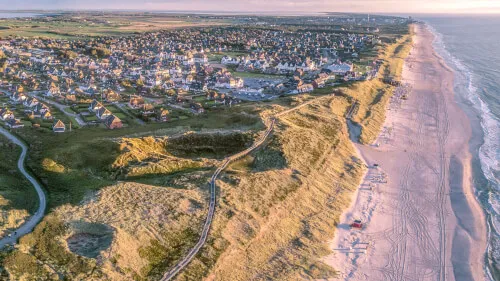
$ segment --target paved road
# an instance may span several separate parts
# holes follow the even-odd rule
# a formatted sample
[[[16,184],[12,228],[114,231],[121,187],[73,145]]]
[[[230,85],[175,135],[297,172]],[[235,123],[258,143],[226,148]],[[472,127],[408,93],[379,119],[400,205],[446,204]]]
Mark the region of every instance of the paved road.
[[[293,111],[295,111],[324,97],[320,97],[301,104],[293,108],[283,111],[268,119],[267,128],[263,136],[256,141],[251,147],[241,152],[224,159],[224,160],[214,173],[210,181],[210,198],[209,211],[202,230],[201,236],[198,242],[178,264],[165,274],[161,279],[161,281],[166,281],[170,280],[183,270],[193,259],[206,242],[213,219],[216,206],[216,181],[221,172],[232,162],[242,158],[263,144],[272,132],[276,122],[276,118],[280,117]],[[334,96],[332,94],[328,96]]]
[[[46,198],[44,193],[40,185],[35,178],[26,172],[24,165],[28,149],[26,145],[16,137],[6,130],[0,127],[0,133],[9,139],[17,145],[21,146],[22,152],[19,158],[17,165],[19,170],[31,183],[35,188],[37,192],[40,201],[39,206],[35,214],[32,216],[22,225],[9,237],[7,236],[0,240],[0,248],[2,248],[9,244],[15,244],[18,239],[23,236],[31,232],[34,228],[41,220],[43,218],[46,207]]]
[[[39,96],[34,93],[34,95],[36,95],[36,97],[44,102],[48,103],[56,107],[57,108],[66,115],[70,117],[73,117],[78,123],[82,127],[87,125],[87,123],[78,115],[67,111],[67,109],[71,106],[64,105],[48,99]]]

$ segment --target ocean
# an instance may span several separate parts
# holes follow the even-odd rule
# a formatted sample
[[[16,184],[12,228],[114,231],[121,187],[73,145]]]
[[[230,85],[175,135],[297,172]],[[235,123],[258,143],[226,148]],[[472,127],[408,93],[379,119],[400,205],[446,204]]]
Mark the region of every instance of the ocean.
[[[40,16],[40,14],[31,13],[19,12],[0,12],[0,19],[11,18],[23,18]]]
[[[470,150],[473,155],[473,169],[474,185],[477,197],[486,212],[489,231],[489,245],[485,261],[485,271],[490,280],[500,280],[500,137],[500,16],[441,16],[439,17],[422,17],[418,19],[426,22],[436,36],[434,47],[437,52],[455,72],[455,82],[454,89],[457,100],[471,120],[473,129],[473,136],[470,142]]]

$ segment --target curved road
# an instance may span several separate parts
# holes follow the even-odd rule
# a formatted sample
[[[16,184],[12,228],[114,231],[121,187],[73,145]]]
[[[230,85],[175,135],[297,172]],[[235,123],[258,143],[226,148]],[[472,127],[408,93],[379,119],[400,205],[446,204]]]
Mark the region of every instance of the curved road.
[[[2,134],[14,143],[22,148],[22,152],[18,160],[17,166],[19,170],[31,183],[35,188],[37,192],[39,199],[39,206],[35,214],[32,216],[14,232],[9,236],[0,239],[0,248],[2,248],[9,244],[15,244],[18,239],[23,236],[31,232],[34,228],[40,221],[43,218],[46,207],[46,198],[41,186],[36,179],[31,176],[25,169],[24,164],[26,157],[28,148],[24,143],[5,129],[0,127],[0,133]]]
[[[216,206],[216,181],[221,172],[232,162],[237,160],[247,155],[265,142],[273,130],[276,122],[276,118],[280,117],[293,111],[295,111],[319,99],[326,97],[333,96],[334,94],[313,99],[290,109],[280,112],[269,119],[270,121],[263,136],[256,141],[252,146],[245,150],[229,157],[224,159],[224,160],[214,173],[210,181],[210,201],[209,210],[200,238],[196,244],[180,262],[163,276],[160,280],[163,281],[169,281],[184,269],[189,264],[204,245],[207,239],[214,215]]]

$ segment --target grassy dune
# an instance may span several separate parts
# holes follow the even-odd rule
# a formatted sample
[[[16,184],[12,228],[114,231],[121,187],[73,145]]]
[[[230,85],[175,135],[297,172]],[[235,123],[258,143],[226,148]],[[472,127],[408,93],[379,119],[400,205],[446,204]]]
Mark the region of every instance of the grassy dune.
[[[353,157],[354,152],[348,138],[342,111],[338,116],[331,107],[342,101],[342,97],[332,97],[302,108],[298,112],[282,117],[269,143],[259,151],[231,165],[218,182],[220,189],[220,206],[217,211],[211,240],[199,256],[176,280],[199,280],[208,274],[208,280],[293,280],[331,277],[335,276],[334,270],[323,264],[318,258],[330,252],[324,242],[331,238],[340,215],[349,202],[349,194],[355,189],[363,170],[362,165]]]
[[[359,124],[362,128],[360,138],[360,142],[365,144],[373,142],[376,139],[385,120],[385,114],[386,108],[395,87],[384,83],[378,79],[355,83],[344,89],[343,90],[345,93],[359,102],[359,107],[357,112],[353,117],[353,121]],[[389,44],[378,55],[385,61],[379,71],[380,76],[385,77],[392,77],[395,81],[400,81],[403,68],[404,62],[412,47],[412,31],[410,28],[409,33],[397,39],[395,43]]]
[[[237,132],[216,130],[211,134],[186,133],[174,136],[87,140],[73,141],[61,151],[61,146],[46,146],[46,150],[32,154],[32,161],[40,161],[35,172],[50,189],[51,212],[36,229],[34,233],[25,236],[20,242],[20,246],[5,257],[4,264],[7,272],[16,278],[30,280],[37,275],[50,279],[58,276],[72,280],[155,280],[196,243],[207,209],[208,183],[213,167],[220,157],[240,151],[251,144],[252,135]],[[20,267],[21,263],[28,268]]]

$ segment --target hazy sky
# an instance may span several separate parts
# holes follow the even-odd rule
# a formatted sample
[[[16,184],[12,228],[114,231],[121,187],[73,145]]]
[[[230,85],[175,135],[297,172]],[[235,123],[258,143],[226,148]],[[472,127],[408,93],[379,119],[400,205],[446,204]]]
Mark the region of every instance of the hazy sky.
[[[188,11],[236,11],[240,12],[249,11],[320,12],[346,12],[397,13],[500,13],[500,0],[142,0],[25,0],[0,0],[0,9],[44,9],[48,10],[57,9],[124,9]]]

